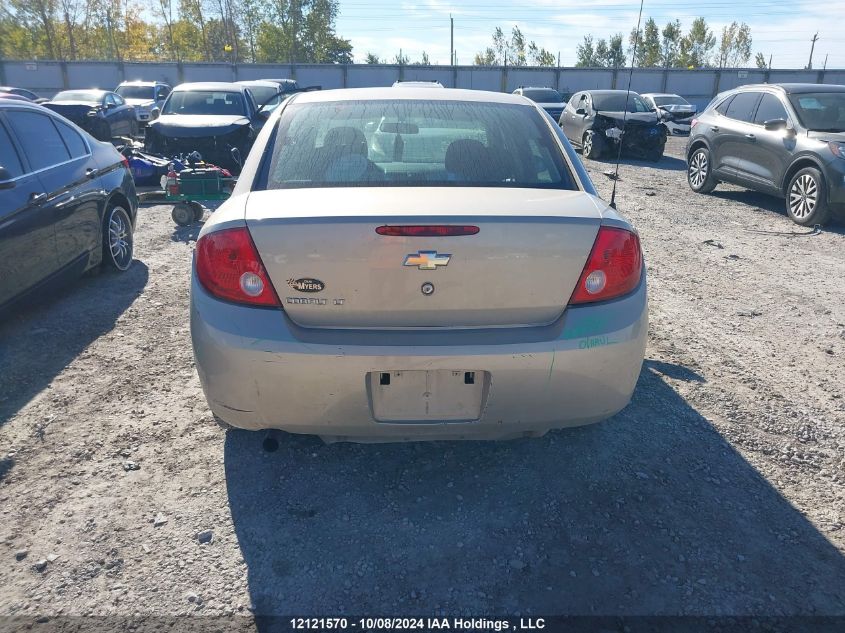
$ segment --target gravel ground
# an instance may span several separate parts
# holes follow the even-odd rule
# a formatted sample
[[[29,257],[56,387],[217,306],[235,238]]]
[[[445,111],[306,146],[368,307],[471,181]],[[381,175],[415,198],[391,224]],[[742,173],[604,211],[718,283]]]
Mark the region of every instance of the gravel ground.
[[[0,326],[0,615],[375,614],[845,614],[845,272],[845,231],[840,223],[812,237],[785,217],[781,201],[723,185],[711,196],[694,195],[685,184],[681,139],[671,139],[668,154],[658,165],[627,160],[621,169],[617,205],[640,229],[649,273],[651,328],[647,356],[632,405],[608,422],[533,439],[494,443],[432,443],[385,445],[324,444],[312,437],[282,436],[279,451],[262,451],[263,434],[221,430],[213,423],[193,367],[187,313],[189,265],[197,228],[174,230],[167,205],[142,208],[136,238],[136,261],[129,274],[91,276]],[[609,162],[585,161],[603,195],[610,197]]]

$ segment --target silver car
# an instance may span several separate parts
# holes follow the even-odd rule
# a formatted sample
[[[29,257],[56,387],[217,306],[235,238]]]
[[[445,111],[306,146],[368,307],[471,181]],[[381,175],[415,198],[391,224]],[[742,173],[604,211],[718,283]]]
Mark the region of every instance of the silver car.
[[[222,423],[246,429],[278,429],[321,436],[326,441],[388,441],[539,436],[550,429],[598,422],[627,406],[640,373],[648,327],[645,270],[638,236],[629,223],[597,196],[587,174],[554,121],[540,107],[519,96],[477,91],[402,87],[337,90],[296,94],[274,112],[251,150],[233,195],[204,225],[197,243],[192,274],[191,331],[198,373],[211,410]],[[391,138],[391,152],[371,155],[374,131]]]

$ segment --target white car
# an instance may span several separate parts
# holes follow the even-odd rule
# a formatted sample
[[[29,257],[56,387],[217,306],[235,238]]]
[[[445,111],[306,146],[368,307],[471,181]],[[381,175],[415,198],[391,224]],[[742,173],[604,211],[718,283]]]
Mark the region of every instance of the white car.
[[[626,220],[597,196],[585,169],[555,122],[540,107],[517,96],[482,91],[420,88],[365,88],[302,93],[290,97],[271,116],[255,141],[232,196],[206,221],[197,241],[191,288],[191,333],[197,369],[210,409],[222,424],[248,429],[275,429],[319,435],[328,441],[388,441],[538,436],[551,429],[590,423],[610,417],[628,404],[640,373],[648,329],[645,270],[638,235]],[[374,155],[370,137],[378,131],[393,138],[388,152]]]
[[[661,118],[661,124],[666,131],[667,136],[687,136],[690,132],[692,119],[697,112],[697,108],[682,97],[675,94],[648,93],[640,95],[649,106],[657,111]]]
[[[146,81],[127,81],[120,84],[115,90],[128,104],[134,106],[138,123],[142,126],[157,118],[166,99],[172,89],[167,83]]]

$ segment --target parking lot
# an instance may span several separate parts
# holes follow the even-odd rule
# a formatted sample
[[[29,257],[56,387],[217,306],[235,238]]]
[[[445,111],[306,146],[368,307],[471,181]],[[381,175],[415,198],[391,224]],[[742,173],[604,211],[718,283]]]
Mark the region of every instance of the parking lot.
[[[723,184],[710,196],[693,195],[685,182],[682,139],[671,139],[661,162],[623,161],[617,195],[618,207],[639,229],[647,261],[650,296],[650,333],[646,359],[631,406],[607,422],[530,439],[496,443],[324,444],[314,437],[281,435],[277,452],[263,451],[264,434],[220,430],[211,418],[193,366],[187,310],[191,253],[200,227],[175,228],[168,206],[146,206],[139,212],[134,266],[125,275],[93,275],[0,324],[0,555],[4,559],[0,614],[374,614],[422,613],[467,614],[845,614],[845,223],[834,223],[816,235],[786,219],[782,201]],[[602,196],[610,198],[609,161],[585,161]]]

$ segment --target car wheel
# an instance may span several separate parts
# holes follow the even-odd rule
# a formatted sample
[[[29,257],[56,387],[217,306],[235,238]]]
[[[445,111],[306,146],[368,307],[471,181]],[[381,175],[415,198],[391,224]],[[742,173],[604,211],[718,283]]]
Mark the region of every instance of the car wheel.
[[[122,272],[127,270],[131,265],[133,257],[133,233],[131,221],[127,211],[122,205],[110,205],[107,210],[104,223],[103,252],[103,262],[106,267]]]
[[[830,211],[826,197],[826,185],[820,171],[812,167],[808,167],[798,171],[791,179],[787,190],[786,203],[787,215],[797,224],[806,226],[823,225],[827,223],[830,217]]]
[[[716,187],[716,182],[713,178],[709,151],[702,146],[694,151],[688,160],[688,164],[687,175],[690,188],[695,192],[705,194],[710,193]]]
[[[171,215],[174,222],[178,225],[184,227],[188,226],[194,222],[194,212],[192,208],[186,204],[176,204],[173,208]]]
[[[603,142],[600,136],[596,134],[593,130],[588,130],[584,135],[582,142],[582,153],[585,158],[596,159],[600,157],[603,150]]]

